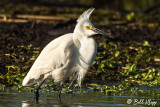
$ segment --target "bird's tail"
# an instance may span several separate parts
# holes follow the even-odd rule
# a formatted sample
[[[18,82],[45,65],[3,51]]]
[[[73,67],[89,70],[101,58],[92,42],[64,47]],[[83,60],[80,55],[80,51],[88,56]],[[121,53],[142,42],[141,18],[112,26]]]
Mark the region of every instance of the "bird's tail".
[[[35,83],[34,79],[30,79],[28,75],[23,79],[22,85],[25,86],[30,86],[34,84],[35,84]]]

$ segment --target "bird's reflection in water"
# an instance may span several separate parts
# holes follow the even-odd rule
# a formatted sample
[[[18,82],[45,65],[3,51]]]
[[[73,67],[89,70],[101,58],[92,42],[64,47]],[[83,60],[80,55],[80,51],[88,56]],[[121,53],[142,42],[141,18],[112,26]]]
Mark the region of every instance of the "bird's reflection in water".
[[[31,105],[26,101],[22,101],[22,107],[30,107]]]
[[[42,107],[47,106],[60,107],[71,107],[69,106],[63,105],[62,101],[61,103],[58,103],[53,105],[44,103],[44,105],[41,101],[38,105],[36,102],[22,101],[22,107]]]

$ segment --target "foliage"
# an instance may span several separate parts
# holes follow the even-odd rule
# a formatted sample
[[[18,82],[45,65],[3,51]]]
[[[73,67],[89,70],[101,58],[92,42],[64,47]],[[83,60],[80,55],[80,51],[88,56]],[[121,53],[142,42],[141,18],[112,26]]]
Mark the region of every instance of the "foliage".
[[[22,86],[22,81],[25,76],[31,65],[38,55],[39,53],[38,49],[32,46],[32,45],[25,46],[21,45],[23,46],[17,46],[17,49],[18,47],[20,51],[11,53],[12,54],[5,54],[9,57],[15,58],[14,59],[15,63],[12,65],[7,65],[5,66],[6,70],[6,74],[4,75],[5,74],[0,74],[0,81],[1,79],[0,83],[8,87],[12,87],[15,86],[19,87],[17,89],[21,88]],[[33,56],[29,56],[28,54],[28,56],[24,55],[27,53],[25,52],[31,52]]]
[[[121,82],[125,81],[126,82],[130,82],[139,84],[144,85],[150,85],[155,86],[159,85],[159,68],[157,67],[160,62],[158,61],[160,60],[155,60],[160,58],[159,51],[160,49],[155,48],[148,43],[148,41],[143,41],[142,43],[130,44],[124,47],[123,49],[120,42],[116,43],[110,42],[104,43],[100,43],[98,47],[100,49],[97,55],[96,61],[94,62],[93,66],[88,74],[89,77],[92,76],[92,78],[100,79],[98,80],[103,80],[109,82]]]

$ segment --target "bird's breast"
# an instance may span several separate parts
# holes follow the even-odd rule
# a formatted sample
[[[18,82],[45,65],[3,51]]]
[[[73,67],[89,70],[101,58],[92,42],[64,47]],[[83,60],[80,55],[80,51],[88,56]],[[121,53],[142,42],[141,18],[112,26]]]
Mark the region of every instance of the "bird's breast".
[[[88,67],[92,64],[95,59],[97,51],[97,45],[94,39],[92,38],[86,38],[82,40],[81,41],[81,47],[79,51],[81,56],[81,61],[80,61],[82,65],[82,66],[87,64],[88,66]]]

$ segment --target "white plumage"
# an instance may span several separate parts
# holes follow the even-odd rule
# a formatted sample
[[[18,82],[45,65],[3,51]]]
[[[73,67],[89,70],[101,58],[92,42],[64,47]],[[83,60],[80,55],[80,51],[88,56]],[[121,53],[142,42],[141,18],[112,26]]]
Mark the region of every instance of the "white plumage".
[[[45,79],[50,77],[54,79],[54,81],[59,83],[63,85],[65,81],[69,76],[73,75],[75,79],[76,78],[79,85],[80,86],[81,86],[81,82],[83,79],[87,71],[88,70],[95,59],[97,50],[97,45],[95,41],[92,36],[96,34],[100,34],[104,35],[109,36],[108,34],[98,29],[96,29],[90,21],[89,18],[90,15],[94,9],[95,8],[90,8],[81,15],[77,21],[77,24],[73,33],[66,34],[59,37],[49,43],[42,51],[34,63],[27,75],[24,79],[23,82],[23,86],[29,86],[36,83],[41,84]]]

